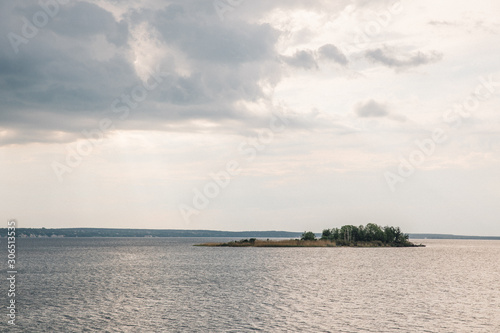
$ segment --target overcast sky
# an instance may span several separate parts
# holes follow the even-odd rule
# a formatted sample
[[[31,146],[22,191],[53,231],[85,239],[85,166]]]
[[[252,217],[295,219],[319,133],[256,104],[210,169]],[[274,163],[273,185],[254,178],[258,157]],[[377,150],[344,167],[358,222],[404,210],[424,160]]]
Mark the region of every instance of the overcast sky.
[[[19,227],[90,227],[316,231],[341,225],[375,223],[401,226],[404,231],[500,236],[500,4],[497,0],[455,1],[331,0],[327,1],[273,0],[134,0],[124,1],[106,0],[82,1],[44,0],[0,2],[0,219],[17,218]]]

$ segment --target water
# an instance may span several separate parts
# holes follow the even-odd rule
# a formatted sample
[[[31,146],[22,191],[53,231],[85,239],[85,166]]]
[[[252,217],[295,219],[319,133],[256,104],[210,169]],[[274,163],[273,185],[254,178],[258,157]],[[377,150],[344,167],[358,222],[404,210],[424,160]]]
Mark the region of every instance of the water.
[[[276,332],[293,331],[326,332],[500,332],[500,241],[423,240],[427,248],[217,248],[193,247],[192,244],[215,239],[171,238],[80,238],[76,239],[19,239],[18,249],[17,304],[19,310],[16,329],[6,326],[7,282],[1,283],[0,303],[2,308],[0,331],[29,332],[249,332],[255,331]],[[6,249],[5,238],[0,241],[0,248]],[[4,259],[1,271],[6,271]]]

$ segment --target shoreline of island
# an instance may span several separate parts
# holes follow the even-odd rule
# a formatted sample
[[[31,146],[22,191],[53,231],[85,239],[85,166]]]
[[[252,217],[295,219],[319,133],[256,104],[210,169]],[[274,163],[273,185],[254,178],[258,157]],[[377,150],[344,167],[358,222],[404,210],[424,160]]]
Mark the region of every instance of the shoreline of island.
[[[355,247],[366,248],[399,247],[425,247],[425,244],[415,244],[411,242],[396,244],[389,244],[378,241],[368,242],[355,242],[345,243],[326,240],[301,240],[297,239],[281,240],[261,240],[250,238],[252,239],[243,239],[238,241],[222,242],[212,242],[193,245],[195,246],[210,247]]]

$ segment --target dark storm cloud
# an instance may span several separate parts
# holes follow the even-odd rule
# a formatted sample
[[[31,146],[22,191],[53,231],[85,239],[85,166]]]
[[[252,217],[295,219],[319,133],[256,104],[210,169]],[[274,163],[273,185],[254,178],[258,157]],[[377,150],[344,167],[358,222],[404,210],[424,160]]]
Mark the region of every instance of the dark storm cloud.
[[[116,22],[110,13],[94,5],[82,2],[70,3],[58,6],[58,12],[44,25],[36,27],[33,23],[33,15],[44,12],[37,2],[19,1],[14,4],[2,5],[0,16],[0,28],[2,32],[0,39],[0,99],[2,103],[2,112],[0,112],[0,128],[9,130],[0,138],[0,144],[21,143],[33,141],[42,142],[58,141],[63,138],[68,139],[88,124],[108,107],[114,95],[133,85],[137,78],[127,56],[127,47],[125,43],[128,34],[127,25],[122,22]],[[93,37],[102,35],[110,44],[110,49],[115,48],[108,59],[96,59]],[[17,54],[12,42],[12,36],[20,36],[25,42],[14,46],[18,47]],[[36,30],[25,27],[30,24],[35,26]]]
[[[196,60],[215,63],[222,63],[228,65],[266,59],[274,55],[274,45],[280,34],[267,24],[250,24],[243,22],[232,22],[229,26],[216,17],[206,16],[203,21],[198,17],[188,12],[180,5],[170,5],[165,10],[157,12],[152,15],[143,15],[142,20],[152,17],[148,22],[153,24],[161,34],[165,43],[176,45],[189,57]]]
[[[60,35],[75,38],[90,37],[101,34],[104,35],[109,42],[119,46],[126,44],[128,35],[128,24],[124,21],[116,22],[111,13],[101,8],[96,5],[84,2],[78,2],[69,6],[62,6],[58,15],[54,17],[54,22],[48,27]]]
[[[248,104],[266,105],[271,113],[271,98],[262,86],[273,87],[281,81],[283,61],[291,66],[306,69],[317,68],[317,51],[299,50],[289,58],[278,54],[275,47],[283,32],[255,19],[264,15],[275,8],[285,9],[317,7],[324,10],[325,6],[333,12],[349,3],[329,5],[326,1],[313,5],[305,1],[288,1],[244,3],[221,20],[211,1],[188,0],[171,2],[159,11],[146,8],[130,9],[120,18],[93,3],[82,1],[60,4],[57,13],[49,18],[48,22],[24,42],[17,45],[17,53],[7,35],[12,32],[22,36],[23,22],[32,20],[33,15],[43,10],[38,1],[3,2],[0,6],[0,97],[3,106],[0,115],[0,128],[9,132],[0,138],[0,144],[29,142],[38,136],[40,142],[57,141],[76,136],[103,117],[112,114],[112,103],[143,83],[134,66],[135,54],[132,31],[144,23],[156,32],[156,47],[170,55],[161,58],[153,65],[157,70],[170,73],[168,78],[153,91],[148,92],[147,98],[131,111],[134,115],[121,124],[124,128],[158,129],[171,128],[177,124],[185,127],[197,120],[206,120],[223,124],[230,123],[234,130],[264,124],[263,110],[250,110]],[[323,58],[343,64],[345,60],[333,45],[326,45],[319,51]],[[188,71],[179,70],[178,62],[186,62]],[[300,127],[300,116],[293,123]],[[303,126],[309,126],[310,121],[304,121]]]

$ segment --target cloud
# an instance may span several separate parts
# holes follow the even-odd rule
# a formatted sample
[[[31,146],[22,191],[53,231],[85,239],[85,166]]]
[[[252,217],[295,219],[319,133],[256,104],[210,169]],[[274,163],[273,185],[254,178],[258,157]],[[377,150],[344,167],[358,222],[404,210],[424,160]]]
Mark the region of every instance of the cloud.
[[[260,126],[272,110],[271,97],[264,90],[277,84],[282,79],[279,58],[275,48],[280,32],[265,23],[232,22],[228,24],[220,20],[211,3],[199,7],[200,1],[178,2],[158,10],[145,8],[128,10],[121,18],[92,3],[80,1],[60,6],[59,12],[25,44],[20,44],[18,55],[13,50],[4,32],[0,40],[0,97],[3,109],[0,115],[0,145],[4,144],[69,139],[82,135],[80,131],[94,128],[99,120],[110,115],[113,102],[142,84],[144,78],[138,72],[138,64],[153,72],[158,70],[168,72],[170,76],[131,111],[132,116],[120,125],[130,129],[161,129],[178,127],[196,129],[195,120],[218,122],[223,126],[232,120],[235,132],[246,126]],[[14,4],[1,4],[0,27],[2,31],[21,33],[23,19],[29,19],[42,8],[29,2],[21,2]],[[138,55],[154,52],[159,54],[141,65]],[[141,40],[149,38],[150,45],[133,45],[134,38]],[[132,35],[146,23],[148,35]],[[257,109],[246,105],[265,105]],[[40,140],[28,134],[36,132]]]
[[[174,45],[190,58],[196,60],[229,65],[266,59],[275,55],[274,45],[279,35],[269,24],[252,24],[244,22],[232,22],[230,26],[213,17],[205,16],[202,20],[183,9],[181,5],[176,4],[167,6],[164,10],[151,13],[136,14],[136,22],[147,21],[158,30],[162,37],[161,42],[167,45]]]
[[[314,69],[318,69],[318,66],[314,56],[313,52],[309,50],[300,50],[295,52],[294,56],[282,56],[281,58],[284,62],[293,67],[302,68],[307,70]]]
[[[48,28],[60,35],[75,38],[88,38],[100,34],[104,35],[109,42],[119,46],[126,44],[128,35],[128,24],[123,20],[117,22],[111,13],[94,4],[83,2],[77,2],[68,6],[62,6],[59,13],[55,16]]]
[[[346,65],[348,64],[348,60],[341,50],[338,49],[335,45],[331,44],[325,44],[318,49],[318,52],[322,58],[332,60],[342,65]]]
[[[358,104],[355,109],[355,114],[361,118],[384,117],[388,116],[389,113],[385,104],[377,102],[372,99],[365,102]]]
[[[281,59],[288,65],[293,67],[300,68],[308,70],[315,69],[319,69],[318,62],[321,59],[335,62],[345,66],[349,63],[346,57],[335,45],[331,44],[326,44],[315,50],[298,50],[291,56],[281,56]]]
[[[70,140],[81,135],[81,131],[94,128],[102,117],[116,116],[111,112],[114,101],[129,93],[147,79],[150,73],[158,70],[169,73],[169,77],[133,109],[126,121],[120,123],[119,128],[169,130],[177,128],[197,131],[200,123],[211,123],[213,128],[224,128],[238,132],[253,126],[261,126],[274,110],[273,90],[285,77],[286,70],[281,64],[306,70],[317,69],[319,59],[346,64],[346,57],[332,44],[326,44],[318,50],[300,48],[290,55],[286,56],[277,51],[283,36],[289,33],[286,27],[272,24],[276,21],[266,16],[270,13],[302,11],[339,13],[348,3],[332,4],[326,1],[312,5],[301,0],[287,1],[244,3],[227,12],[222,21],[211,1],[191,0],[174,0],[165,5],[159,1],[152,0],[144,2],[111,2],[79,1],[59,5],[59,9],[28,43],[19,45],[19,53],[14,52],[6,35],[10,31],[21,35],[23,19],[31,20],[33,14],[44,10],[36,1],[3,2],[0,6],[0,43],[0,98],[2,105],[0,116],[0,144]],[[299,116],[293,122],[297,127],[316,126],[314,122],[302,120]],[[315,37],[316,32],[312,30],[304,36],[304,42]]]
[[[389,107],[387,103],[375,101],[374,99],[371,99],[357,104],[354,109],[354,113],[360,118],[384,118],[399,122],[404,122],[407,120],[406,116],[400,115],[390,111]]]
[[[432,20],[428,22],[429,25],[438,26],[453,26],[457,25],[457,23],[443,20]]]
[[[435,51],[426,52],[418,51],[413,53],[405,56],[397,56],[395,51],[387,48],[377,48],[365,52],[365,56],[370,60],[376,63],[379,63],[391,68],[402,69],[406,69],[420,66],[436,62],[442,59],[442,54]]]

